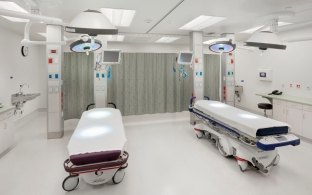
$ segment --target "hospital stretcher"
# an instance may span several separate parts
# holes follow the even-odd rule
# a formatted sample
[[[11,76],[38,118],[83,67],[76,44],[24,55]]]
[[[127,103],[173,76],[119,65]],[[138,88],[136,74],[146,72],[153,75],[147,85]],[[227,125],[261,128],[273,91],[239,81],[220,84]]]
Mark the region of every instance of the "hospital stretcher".
[[[295,146],[300,144],[300,139],[294,135],[289,133],[290,129],[289,125],[278,121],[254,114],[245,111],[217,101],[205,100],[199,100],[194,103],[194,98],[192,98],[189,108],[191,115],[191,123],[195,125],[194,128],[197,138],[207,138],[215,142],[220,153],[224,156],[233,156],[237,161],[240,169],[243,173],[248,168],[248,164],[265,174],[269,174],[270,168],[278,164],[280,157],[276,148],[290,145]]]
[[[69,142],[68,147],[69,158],[64,161],[64,170],[69,173],[69,176],[64,179],[62,186],[65,191],[72,191],[78,186],[80,177],[86,182],[93,185],[102,184],[112,180],[116,184],[120,183],[123,179],[125,174],[125,168],[127,167],[128,153],[124,151],[126,140],[121,114],[119,110],[111,108],[98,108],[83,112],[82,116]]]

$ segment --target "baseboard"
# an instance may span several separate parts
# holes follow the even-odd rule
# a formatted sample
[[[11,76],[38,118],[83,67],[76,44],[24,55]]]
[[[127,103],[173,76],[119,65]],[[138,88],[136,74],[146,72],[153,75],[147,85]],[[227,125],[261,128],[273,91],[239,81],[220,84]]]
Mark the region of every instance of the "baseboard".
[[[43,113],[39,113],[39,110],[41,109],[37,109],[32,112],[20,118],[16,118],[14,119],[14,123],[16,127],[21,126],[25,125],[24,124],[29,122],[29,121],[33,120],[38,116],[36,115],[41,114]],[[16,117],[15,115],[14,117]]]
[[[64,131],[60,132],[47,132],[47,139],[58,139],[63,137],[64,133]]]
[[[298,137],[303,141],[308,142],[306,143],[312,144],[312,139],[299,135],[291,132],[291,133],[296,135]]]
[[[37,111],[40,112],[47,112],[48,109],[46,108],[38,108]]]

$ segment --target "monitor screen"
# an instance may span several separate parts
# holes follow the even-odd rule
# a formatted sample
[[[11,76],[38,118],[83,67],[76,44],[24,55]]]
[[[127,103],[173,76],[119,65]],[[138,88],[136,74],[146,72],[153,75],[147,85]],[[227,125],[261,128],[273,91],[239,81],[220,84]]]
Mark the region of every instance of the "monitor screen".
[[[105,64],[120,64],[120,57],[121,51],[119,50],[104,50],[103,53],[102,58],[102,62]]]
[[[178,58],[178,64],[187,65],[188,65],[192,64],[193,60],[193,53],[191,52],[180,52]]]
[[[266,78],[266,72],[260,72],[260,75],[259,76],[263,78]]]

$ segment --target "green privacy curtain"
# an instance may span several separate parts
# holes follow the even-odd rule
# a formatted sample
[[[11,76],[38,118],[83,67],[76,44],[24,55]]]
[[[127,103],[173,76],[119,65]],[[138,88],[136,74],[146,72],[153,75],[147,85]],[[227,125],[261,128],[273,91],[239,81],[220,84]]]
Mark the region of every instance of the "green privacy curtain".
[[[204,57],[204,95],[209,97],[212,101],[213,100],[219,101],[219,85],[220,65],[220,56],[215,54],[205,54]]]
[[[82,113],[86,109],[87,105],[94,102],[94,68],[93,70],[94,64],[94,60],[93,53],[90,53],[90,55],[86,55],[85,53],[81,53],[65,52],[64,55],[64,64],[62,70],[63,78],[64,106],[64,119],[80,118]]]
[[[186,70],[189,74],[189,78],[185,79],[178,76],[173,70],[174,64],[175,66],[177,54],[171,53],[122,53],[122,64],[112,66],[112,78],[108,80],[108,101],[115,103],[124,115],[134,115],[183,111],[188,109],[189,99],[191,96],[193,89],[193,78],[190,67],[186,67]]]

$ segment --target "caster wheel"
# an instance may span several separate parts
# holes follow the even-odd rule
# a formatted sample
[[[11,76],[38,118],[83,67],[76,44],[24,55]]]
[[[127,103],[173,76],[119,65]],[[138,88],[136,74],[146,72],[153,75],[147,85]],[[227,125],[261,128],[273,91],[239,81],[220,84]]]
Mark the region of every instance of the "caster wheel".
[[[278,153],[277,156],[276,156],[274,161],[273,166],[277,166],[280,160],[280,155]]]
[[[119,184],[123,179],[125,175],[125,171],[124,168],[121,168],[117,170],[114,175],[112,179],[112,180],[114,184]]]
[[[63,189],[66,191],[71,191],[73,190],[78,186],[79,182],[79,178],[80,177],[71,175],[67,177],[66,177],[63,182],[62,185]]]
[[[225,157],[229,156],[224,150],[224,149],[221,142],[220,141],[219,139],[216,143],[218,149],[221,155]]]
[[[248,165],[247,161],[238,161],[238,164],[241,172],[245,172],[247,169]]]
[[[196,131],[196,136],[198,139],[202,139],[204,135],[205,134],[201,131]]]

